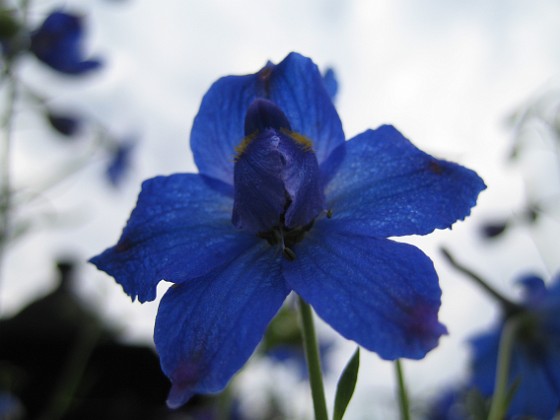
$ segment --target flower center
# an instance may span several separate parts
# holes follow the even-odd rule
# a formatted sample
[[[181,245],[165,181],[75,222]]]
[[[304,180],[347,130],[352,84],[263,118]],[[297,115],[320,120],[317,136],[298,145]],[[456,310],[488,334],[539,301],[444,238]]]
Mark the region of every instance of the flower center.
[[[234,203],[232,221],[236,227],[252,232],[265,239],[272,245],[280,245],[286,258],[293,259],[295,255],[291,247],[300,241],[311,227],[316,216],[324,210],[324,198],[318,163],[311,141],[301,134],[293,132],[286,116],[273,102],[263,99],[256,99],[248,109],[245,122],[245,137],[236,149],[234,173]]]

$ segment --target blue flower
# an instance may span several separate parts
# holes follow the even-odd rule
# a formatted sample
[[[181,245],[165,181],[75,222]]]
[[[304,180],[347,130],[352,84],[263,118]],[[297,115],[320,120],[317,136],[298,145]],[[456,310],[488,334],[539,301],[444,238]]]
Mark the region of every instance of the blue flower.
[[[523,307],[525,321],[519,332],[512,351],[509,375],[510,386],[517,382],[517,389],[509,407],[508,418],[517,418],[517,416],[531,416],[538,419],[550,420],[560,408],[560,276],[556,277],[550,288],[546,288],[542,279],[535,276],[528,276],[521,279],[525,293]],[[489,396],[493,395],[500,337],[503,327],[503,322],[491,332],[475,338],[472,342],[473,349],[472,386],[480,390],[483,395]]]
[[[130,140],[126,140],[116,144],[111,153],[110,159],[107,167],[105,173],[108,180],[112,186],[117,187],[121,184],[131,164],[131,156],[135,146],[134,142]]]
[[[82,48],[84,33],[83,25],[81,16],[67,13],[58,10],[51,13],[42,24],[39,28],[31,33],[31,41],[30,50],[40,61],[57,71],[69,75],[78,75],[86,73],[99,68],[102,63],[96,59],[84,59]]]
[[[214,83],[204,97],[192,127],[191,148],[200,173],[156,177],[144,182],[137,204],[117,244],[90,260],[120,283],[128,295],[143,302],[155,299],[157,284],[163,279],[174,284],[161,300],[155,328],[155,341],[163,371],[173,382],[167,403],[173,408],[182,405],[195,393],[219,392],[248,359],[263,336],[267,326],[292,289],[313,306],[318,315],[342,335],[387,359],[406,358],[420,359],[435,346],[446,329],[437,319],[441,293],[432,261],[416,247],[386,239],[390,236],[426,234],[437,228],[445,228],[468,215],[485,183],[473,172],[453,163],[435,159],[417,149],[391,125],[369,130],[346,142],[340,121],[316,65],[307,58],[293,52],[277,65],[269,63],[256,74],[223,77]]]

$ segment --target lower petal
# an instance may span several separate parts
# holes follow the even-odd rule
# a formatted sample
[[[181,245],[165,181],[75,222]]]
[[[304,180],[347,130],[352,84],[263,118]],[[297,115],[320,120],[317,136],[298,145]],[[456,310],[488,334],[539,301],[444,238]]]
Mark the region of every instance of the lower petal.
[[[302,242],[294,249],[296,256],[295,261],[285,261],[283,265],[284,276],[291,287],[313,306],[318,315],[345,337],[354,341],[385,359],[408,358],[419,359],[436,346],[441,335],[446,333],[446,329],[437,319],[441,295],[437,275],[429,258],[418,249],[410,245],[379,239],[349,234],[330,228],[328,219],[319,220]]]
[[[264,242],[255,246],[221,270],[184,284],[173,286],[162,299],[156,321],[154,337],[162,368],[173,384],[167,401],[170,407],[175,408],[185,404],[193,394],[218,392],[223,389],[231,378],[246,362],[263,336],[267,326],[282,304],[289,291],[280,273],[278,258]]]

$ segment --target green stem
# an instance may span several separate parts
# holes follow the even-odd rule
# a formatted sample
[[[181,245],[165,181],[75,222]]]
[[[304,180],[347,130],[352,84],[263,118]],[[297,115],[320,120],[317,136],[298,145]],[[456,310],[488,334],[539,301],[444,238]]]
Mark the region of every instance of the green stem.
[[[404,380],[403,370],[402,367],[401,362],[398,358],[395,362],[396,373],[397,377],[399,398],[400,411],[402,420],[410,420],[410,408],[408,396]]]
[[[508,376],[510,365],[512,351],[516,338],[517,333],[524,318],[523,316],[516,316],[507,320],[502,331],[499,347],[498,356],[498,362],[496,372],[496,377],[493,397],[488,420],[501,420],[503,419],[507,409],[508,383]]]
[[[8,240],[9,242],[12,193],[11,180],[11,159],[12,137],[15,104],[17,100],[17,82],[11,73],[11,63],[7,62],[5,71],[8,79],[6,108],[2,122],[3,138],[0,155],[0,177],[1,181],[0,192],[0,284],[2,277],[4,256]]]
[[[311,307],[300,297],[298,297],[300,311],[302,323],[302,334],[309,373],[311,390],[316,420],[328,420],[328,414],[323,385],[321,366],[318,345],[313,320],[313,315]]]
[[[483,278],[458,262],[455,259],[449,251],[445,248],[440,248],[443,255],[452,266],[458,271],[469,277],[473,280],[489,294],[501,303],[507,316],[522,312],[522,307],[505,297],[488,284]]]
[[[54,383],[54,390],[50,401],[46,408],[45,412],[40,418],[40,420],[55,420],[62,419],[67,412],[74,400],[75,394],[79,386],[88,365],[90,357],[96,346],[100,336],[101,332],[100,326],[95,323],[88,324],[90,325],[85,325],[77,338],[69,357],[64,367],[61,372],[61,376],[58,381]]]

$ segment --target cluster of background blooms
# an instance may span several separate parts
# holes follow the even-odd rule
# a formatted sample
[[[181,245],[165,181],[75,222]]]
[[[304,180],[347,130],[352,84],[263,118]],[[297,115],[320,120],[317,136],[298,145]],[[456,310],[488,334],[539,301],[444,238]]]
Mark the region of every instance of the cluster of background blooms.
[[[2,50],[3,77],[7,79],[18,78],[17,69],[22,56],[31,55],[58,74],[75,80],[100,71],[104,62],[98,58],[87,58],[84,51],[85,37],[84,17],[74,12],[61,9],[52,10],[36,28],[30,28],[25,12],[19,11],[4,4],[0,4],[0,43]],[[120,185],[130,163],[130,157],[134,143],[131,139],[118,139],[97,121],[71,110],[69,106],[50,105],[57,98],[51,98],[32,88],[20,80],[17,89],[22,90],[27,99],[31,101],[31,107],[35,107],[42,113],[52,129],[67,139],[75,139],[80,135],[86,123],[96,126],[94,131],[101,132],[99,144],[109,157],[105,172],[106,179],[114,186]]]

